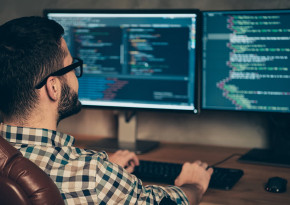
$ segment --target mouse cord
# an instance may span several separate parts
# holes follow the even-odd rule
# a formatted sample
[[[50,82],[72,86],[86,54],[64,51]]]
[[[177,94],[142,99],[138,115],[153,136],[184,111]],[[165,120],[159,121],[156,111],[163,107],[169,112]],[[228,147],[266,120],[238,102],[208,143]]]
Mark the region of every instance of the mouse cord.
[[[223,163],[231,158],[235,156],[242,156],[242,154],[236,153],[234,154],[233,154],[220,161],[217,162],[211,165],[210,167],[213,167]]]

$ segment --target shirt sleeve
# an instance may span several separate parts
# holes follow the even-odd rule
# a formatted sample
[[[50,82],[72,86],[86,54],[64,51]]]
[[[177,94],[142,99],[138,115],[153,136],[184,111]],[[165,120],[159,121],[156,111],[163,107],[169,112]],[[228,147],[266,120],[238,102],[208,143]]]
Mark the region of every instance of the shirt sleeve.
[[[169,198],[177,204],[185,205],[189,204],[187,198],[184,193],[181,189],[175,186],[169,186],[165,187],[153,185],[143,186],[142,181],[135,176],[129,173],[119,165],[110,162],[105,158],[99,161],[98,171],[96,181],[96,187],[98,194],[98,203],[101,204],[159,204],[164,197]]]

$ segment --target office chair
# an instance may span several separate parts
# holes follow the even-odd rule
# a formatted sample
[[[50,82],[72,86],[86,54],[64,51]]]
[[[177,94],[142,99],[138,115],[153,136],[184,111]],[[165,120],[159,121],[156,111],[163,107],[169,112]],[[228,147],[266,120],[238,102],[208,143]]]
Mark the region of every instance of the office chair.
[[[64,202],[57,187],[50,177],[42,170],[36,165],[32,162],[24,157],[20,152],[8,143],[5,139],[0,136],[0,204],[3,205],[9,204],[10,205],[26,205],[30,204],[35,205],[63,205]]]

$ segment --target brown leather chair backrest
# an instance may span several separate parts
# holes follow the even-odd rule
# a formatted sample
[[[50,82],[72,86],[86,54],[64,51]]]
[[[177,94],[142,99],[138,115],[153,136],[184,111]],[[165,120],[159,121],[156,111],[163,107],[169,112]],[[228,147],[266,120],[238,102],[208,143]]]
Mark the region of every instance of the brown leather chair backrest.
[[[50,177],[42,170],[36,165],[32,162],[24,157],[21,153],[0,136],[0,204],[3,205],[9,204],[10,205],[26,205],[30,204],[35,205],[63,205],[64,202],[57,187]]]

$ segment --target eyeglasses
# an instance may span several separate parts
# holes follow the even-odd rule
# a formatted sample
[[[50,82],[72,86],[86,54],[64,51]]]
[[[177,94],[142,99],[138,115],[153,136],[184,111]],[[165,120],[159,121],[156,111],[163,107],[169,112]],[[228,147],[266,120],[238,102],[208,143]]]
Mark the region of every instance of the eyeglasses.
[[[61,76],[69,72],[74,69],[75,71],[76,77],[81,77],[83,72],[83,60],[82,60],[79,58],[73,58],[73,62],[72,64],[61,69],[57,71],[50,74],[41,81],[35,87],[35,89],[39,89],[43,87],[46,83],[48,78],[51,76]]]

